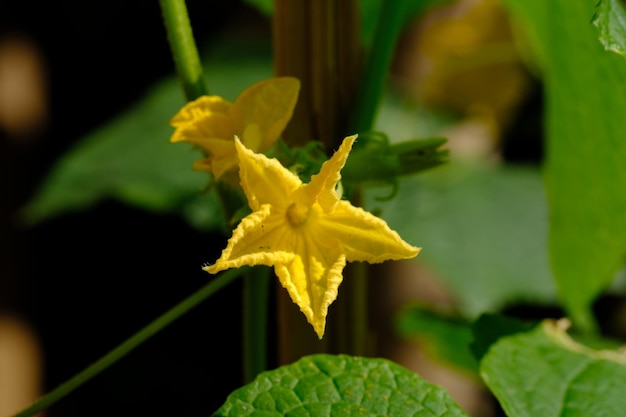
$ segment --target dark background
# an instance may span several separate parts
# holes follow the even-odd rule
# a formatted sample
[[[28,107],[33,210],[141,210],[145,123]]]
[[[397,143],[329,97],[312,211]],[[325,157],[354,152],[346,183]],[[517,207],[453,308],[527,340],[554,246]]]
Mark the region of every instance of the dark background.
[[[92,2],[72,1],[4,1],[0,3],[0,39],[20,38],[28,40],[41,54],[47,89],[48,119],[41,131],[26,140],[14,140],[7,131],[0,131],[0,245],[0,312],[16,315],[32,326],[39,339],[44,355],[44,391],[50,390],[77,373],[208,281],[209,276],[199,269],[204,262],[218,257],[225,237],[196,232],[177,216],[157,215],[110,201],[84,212],[60,216],[33,228],[21,227],[14,213],[29,199],[54,162],[79,139],[135,102],[157,81],[174,72],[158,1]],[[240,346],[240,286],[236,281],[216,297],[202,304],[110,368],[49,409],[47,416],[176,415],[208,415],[221,405],[229,392],[241,385]],[[263,23],[263,17],[238,1],[187,0],[191,22],[200,48],[208,47],[219,34],[244,20]]]

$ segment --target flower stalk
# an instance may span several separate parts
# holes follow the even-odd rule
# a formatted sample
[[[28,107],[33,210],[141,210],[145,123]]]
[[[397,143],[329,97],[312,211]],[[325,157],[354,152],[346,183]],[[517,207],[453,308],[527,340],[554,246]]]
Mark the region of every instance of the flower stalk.
[[[407,0],[381,1],[381,10],[372,47],[363,69],[360,83],[357,90],[357,96],[354,102],[355,106],[350,118],[349,129],[354,133],[363,133],[371,130],[374,126],[377,111],[382,98],[398,36],[405,22]]]
[[[283,139],[290,145],[303,145],[313,140],[321,141],[327,154],[334,152],[343,137],[355,132],[347,131],[347,124],[355,95],[361,61],[359,17],[357,0],[323,0],[308,2],[285,0],[274,0],[273,43],[275,72],[277,76],[289,75],[300,79],[302,83],[300,97],[292,119],[283,133]],[[280,289],[278,293],[279,311],[278,335],[279,339],[279,362],[290,363],[307,354],[324,352],[331,353],[355,353],[365,344],[366,336],[362,329],[366,328],[366,310],[355,313],[352,306],[366,305],[353,297],[364,297],[363,291],[353,292],[353,264],[349,264],[344,273],[346,277],[341,290],[341,296],[334,304],[329,315],[326,336],[321,340],[316,340],[301,318],[289,297]],[[353,325],[357,321],[363,321],[363,325]]]
[[[13,417],[29,417],[49,407],[130,353],[136,348],[170,324],[233,281],[247,269],[234,269],[221,274],[207,284],[146,326],[98,360],[70,379],[45,395],[24,410],[14,415]]]
[[[164,23],[166,29],[173,58],[176,66],[176,70],[187,100],[192,100],[204,95],[208,94],[208,85],[203,75],[201,62],[197,50],[190,23],[186,6],[184,0],[160,0],[160,2]]]

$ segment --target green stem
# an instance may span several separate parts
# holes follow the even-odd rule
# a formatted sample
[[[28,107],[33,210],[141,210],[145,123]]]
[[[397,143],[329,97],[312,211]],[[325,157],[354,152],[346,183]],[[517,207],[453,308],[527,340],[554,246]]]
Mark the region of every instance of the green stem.
[[[355,109],[351,116],[348,132],[361,133],[372,129],[377,111],[384,89],[398,36],[405,22],[405,16],[407,0],[381,1],[381,11],[371,51],[365,67],[363,73],[355,102]]]
[[[189,101],[201,96],[208,94],[208,86],[205,79],[202,75],[202,68],[192,31],[186,7],[184,0],[160,0],[164,22],[177,72],[187,99]]]
[[[208,87],[202,75],[202,68],[192,32],[184,0],[160,0],[161,7],[168,36],[179,79],[188,100],[192,100],[200,96],[208,94]],[[252,273],[246,277],[244,285],[244,381],[250,381],[266,367],[265,354],[265,331],[267,319],[267,284],[268,278],[265,273],[256,274]],[[229,223],[240,206],[241,201],[233,195],[232,190],[218,184],[217,191],[225,213],[226,219]]]
[[[244,355],[243,361],[244,379],[244,383],[249,383],[261,372],[267,369],[266,357],[268,302],[270,283],[270,268],[264,268],[258,267],[247,272],[244,281],[244,302],[243,333]]]
[[[203,287],[162,315],[81,372],[42,397],[22,411],[14,415],[14,417],[26,417],[31,416],[49,407],[98,374],[128,354],[138,346],[160,331],[168,325],[228,284],[244,272],[244,268],[230,270],[218,276]]]

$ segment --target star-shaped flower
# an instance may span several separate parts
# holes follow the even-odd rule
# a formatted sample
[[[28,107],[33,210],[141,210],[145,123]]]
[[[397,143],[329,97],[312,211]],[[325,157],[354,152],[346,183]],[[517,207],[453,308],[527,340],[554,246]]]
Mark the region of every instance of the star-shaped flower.
[[[372,263],[411,258],[417,255],[421,249],[409,245],[381,219],[341,199],[336,190],[341,171],[357,135],[346,138],[338,150],[306,184],[277,161],[247,149],[237,138],[235,142],[239,158],[241,183],[252,212],[239,223],[220,258],[215,264],[204,268],[208,272],[213,273],[246,265],[262,265],[273,266],[281,283],[304,314],[321,339],[324,333],[326,318],[329,306],[336,299],[346,261],[366,261]]]
[[[171,142],[188,142],[197,146],[206,153],[207,157],[197,161],[193,164],[194,169],[211,172],[218,178],[237,167],[238,163],[234,137],[238,136],[246,146],[256,152],[264,152],[278,139],[291,117],[298,97],[300,82],[294,77],[275,77],[256,83],[240,94],[233,104],[219,96],[203,96],[186,104],[171,120],[170,124],[176,129],[171,138]]]

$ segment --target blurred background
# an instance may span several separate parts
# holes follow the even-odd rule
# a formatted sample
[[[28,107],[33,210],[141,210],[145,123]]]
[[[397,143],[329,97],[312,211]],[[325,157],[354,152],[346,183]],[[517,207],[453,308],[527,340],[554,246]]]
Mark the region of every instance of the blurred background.
[[[225,236],[219,231],[204,232],[176,213],[148,211],[113,198],[103,199],[85,210],[67,211],[31,226],[20,217],[21,209],[33,198],[58,160],[85,137],[130,108],[165,78],[172,78],[174,69],[157,1],[126,2],[120,7],[76,1],[47,2],[35,1],[1,2],[0,8],[0,417],[26,406],[40,394],[65,381],[206,282],[207,277],[199,266],[219,256]],[[434,136],[448,137],[454,168],[440,168],[417,182],[402,182],[400,196],[387,206],[375,199],[389,190],[371,192],[370,205],[386,212],[400,212],[389,223],[417,222],[419,232],[411,241],[425,247],[424,262],[398,264],[384,272],[386,280],[378,290],[374,322],[378,329],[379,354],[394,359],[449,389],[458,402],[475,416],[497,415],[490,398],[473,379],[435,364],[409,340],[402,339],[390,324],[398,309],[409,302],[424,303],[469,319],[486,310],[514,309],[527,302],[552,312],[554,295],[545,257],[545,207],[539,169],[542,158],[542,91],[540,78],[512,24],[496,0],[439,1],[412,19],[400,37],[390,76],[389,91],[376,126],[395,140]],[[221,405],[227,394],[240,385],[240,287],[234,282],[222,294],[197,308],[46,412],[50,416],[167,415],[208,414]],[[246,56],[246,46],[267,56],[264,71],[271,71],[271,24],[268,16],[247,3],[191,0],[187,2],[196,39],[203,55],[235,41],[240,56]],[[527,228],[532,223],[520,245],[502,246],[497,242],[510,240],[509,227]],[[509,274],[514,285],[497,293],[492,276]],[[423,202],[416,211],[399,209],[412,191]],[[515,260],[525,259],[538,281],[528,283]],[[236,87],[208,83],[215,94]],[[163,119],[163,135],[152,139],[167,142],[169,129]],[[482,271],[487,258],[503,260],[490,263],[494,271]],[[149,166],[156,162],[147,156],[140,163]],[[184,102],[179,92],[172,108]],[[207,71],[221,63],[209,60]],[[534,244],[538,247],[530,254],[523,251]],[[364,18],[364,32],[372,30]]]

